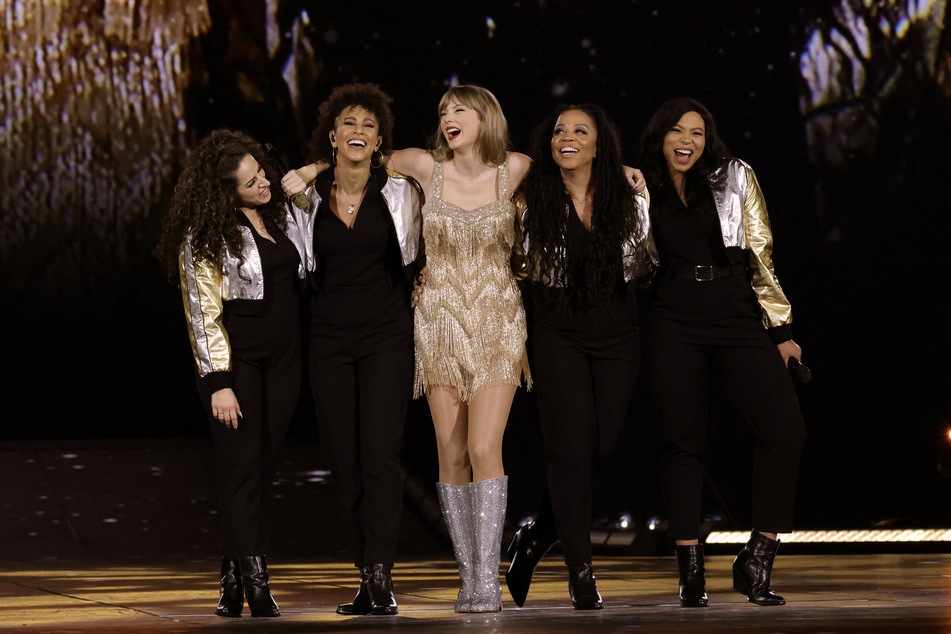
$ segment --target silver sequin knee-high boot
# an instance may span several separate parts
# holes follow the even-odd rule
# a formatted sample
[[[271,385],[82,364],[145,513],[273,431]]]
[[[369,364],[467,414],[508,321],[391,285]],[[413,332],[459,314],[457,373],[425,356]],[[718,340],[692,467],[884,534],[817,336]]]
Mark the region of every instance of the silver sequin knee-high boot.
[[[501,610],[502,590],[499,575],[502,533],[507,501],[507,475],[496,478],[469,484],[472,495],[473,522],[475,539],[475,582],[471,608],[471,612],[496,612]]]
[[[468,485],[457,485],[437,483],[437,492],[443,517],[449,531],[455,556],[459,566],[459,575],[461,579],[461,586],[455,606],[455,612],[469,612],[471,608],[474,583],[474,559],[475,547],[471,493]]]

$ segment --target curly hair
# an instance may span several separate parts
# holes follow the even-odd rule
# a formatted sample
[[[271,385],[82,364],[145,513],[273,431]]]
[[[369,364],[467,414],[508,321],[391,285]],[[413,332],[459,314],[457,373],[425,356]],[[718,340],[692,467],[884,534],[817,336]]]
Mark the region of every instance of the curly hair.
[[[671,184],[670,171],[663,153],[664,137],[676,125],[683,115],[689,112],[696,112],[702,117],[705,127],[705,145],[704,150],[694,165],[684,176],[684,191],[687,209],[701,209],[709,204],[710,194],[706,176],[715,170],[722,160],[730,156],[729,150],[719,136],[714,119],[709,110],[697,101],[686,97],[677,97],[667,101],[659,107],[641,134],[639,154],[637,164],[644,173],[646,181],[650,184],[658,202],[665,198],[670,198],[667,194]]]
[[[601,108],[593,104],[561,105],[533,131],[530,152],[534,163],[515,194],[523,198],[527,210],[524,229],[530,239],[528,255],[529,277],[547,286],[560,285],[565,287],[564,301],[570,305],[591,307],[602,305],[609,300],[622,276],[622,244],[628,237],[640,234],[640,221],[632,189],[623,172],[619,132]],[[592,222],[584,279],[572,281],[568,274],[565,258],[568,213],[572,213],[571,198],[552,153],[551,142],[553,130],[560,116],[570,110],[577,110],[590,116],[597,132],[596,155],[593,161],[591,177],[594,187]],[[550,279],[552,272],[563,279]]]
[[[194,262],[209,261],[220,268],[222,264],[222,248],[225,244],[229,251],[243,261],[243,242],[238,226],[236,193],[238,184],[234,176],[241,162],[249,153],[264,169],[266,178],[272,183],[280,183],[279,171],[259,143],[244,133],[225,129],[217,129],[201,141],[190,153],[174,190],[172,205],[163,221],[161,237],[154,253],[164,263],[170,280],[174,280],[178,274],[178,259],[185,239],[190,239]],[[285,231],[287,224],[282,193],[275,193],[280,187],[272,188],[272,199],[258,210],[268,231]]]
[[[507,122],[497,98],[488,90],[477,85],[459,85],[451,88],[442,96],[438,108],[439,118],[453,101],[475,110],[481,121],[480,132],[476,142],[476,153],[488,165],[500,165],[506,162],[508,148],[510,144]],[[453,154],[441,129],[437,128],[432,143],[432,152],[436,161],[452,160]]]
[[[317,124],[312,133],[310,148],[310,162],[332,163],[332,147],[329,141],[330,132],[335,129],[337,119],[344,110],[353,107],[362,107],[371,113],[377,120],[379,137],[381,141],[379,151],[384,155],[390,153],[394,126],[394,118],[390,106],[392,98],[381,90],[377,84],[363,84],[351,83],[334,88],[327,99],[319,106]]]

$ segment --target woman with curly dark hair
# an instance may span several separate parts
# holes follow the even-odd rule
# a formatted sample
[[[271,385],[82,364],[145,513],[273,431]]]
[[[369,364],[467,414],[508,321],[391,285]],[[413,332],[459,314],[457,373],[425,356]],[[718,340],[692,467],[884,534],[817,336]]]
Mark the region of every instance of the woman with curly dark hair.
[[[296,279],[303,274],[306,254],[294,247],[300,243],[297,223],[288,220],[282,200],[272,196],[270,185],[279,175],[258,143],[243,133],[218,129],[193,149],[180,176],[156,253],[166,265],[170,279],[179,276],[201,398],[209,414],[211,430],[218,457],[217,478],[221,505],[222,529],[221,595],[216,614],[226,617],[240,617],[245,594],[252,616],[279,616],[279,610],[270,593],[265,554],[268,546],[264,515],[278,455],[295,408],[300,384],[301,358]]]
[[[798,465],[804,438],[804,424],[787,365],[790,359],[800,360],[801,350],[791,337],[791,307],[773,271],[771,230],[762,191],[750,166],[731,156],[718,134],[712,115],[703,105],[689,98],[675,98],[661,105],[642,134],[640,163],[654,189],[651,212],[653,234],[661,264],[654,281],[649,313],[649,367],[654,398],[662,427],[662,480],[671,533],[675,540],[680,578],[680,602],[685,607],[707,606],[700,534],[702,474],[701,458],[705,440],[708,374],[712,371],[720,379],[725,391],[750,424],[757,439],[753,485],[752,536],[733,564],[734,588],[758,605],[779,605],[786,602],[770,590],[771,569],[778,545],[777,533],[791,531]]]
[[[350,529],[354,561],[360,572],[360,586],[352,603],[340,605],[336,612],[346,615],[397,614],[391,574],[396,555],[402,505],[402,481],[399,458],[408,403],[412,393],[414,363],[413,342],[413,314],[410,302],[415,263],[420,252],[421,194],[414,180],[382,167],[382,154],[388,152],[393,135],[392,99],[373,84],[349,84],[335,88],[319,108],[317,124],[312,135],[312,160],[333,166],[317,176],[305,191],[314,214],[311,247],[316,261],[311,278],[309,372],[321,441],[330,451],[335,485]]]
[[[532,145],[533,165],[515,196],[524,227],[524,254],[530,288],[530,337],[538,407],[545,442],[548,488],[537,520],[520,528],[508,552],[511,564],[505,579],[517,605],[524,604],[535,566],[556,540],[560,540],[569,572],[569,593],[575,609],[599,609],[603,606],[592,569],[590,530],[593,477],[612,451],[623,424],[638,371],[639,347],[636,302],[632,288],[640,267],[647,264],[647,193],[633,193],[622,166],[618,132],[603,111],[593,104],[560,106],[535,132]]]

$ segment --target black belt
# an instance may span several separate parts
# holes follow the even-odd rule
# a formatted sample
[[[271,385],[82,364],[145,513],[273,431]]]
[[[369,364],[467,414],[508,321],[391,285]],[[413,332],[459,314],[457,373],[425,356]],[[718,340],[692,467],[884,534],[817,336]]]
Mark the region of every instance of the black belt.
[[[711,281],[717,278],[729,277],[735,275],[745,275],[747,271],[746,265],[740,264],[734,264],[724,267],[720,267],[705,265],[698,265],[693,267],[681,266],[671,266],[662,268],[662,275],[666,277],[676,277],[690,279],[700,282]]]

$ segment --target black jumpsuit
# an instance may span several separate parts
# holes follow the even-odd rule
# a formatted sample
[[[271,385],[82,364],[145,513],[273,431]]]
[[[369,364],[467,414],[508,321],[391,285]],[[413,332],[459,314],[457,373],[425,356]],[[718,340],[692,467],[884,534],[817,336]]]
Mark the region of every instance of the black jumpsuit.
[[[543,541],[554,540],[556,527],[567,566],[591,563],[592,482],[600,468],[612,452],[623,425],[639,368],[639,344],[636,299],[626,289],[619,272],[616,290],[606,305],[592,309],[582,306],[567,308],[557,297],[566,291],[536,283],[531,286],[532,308],[530,327],[533,355],[532,363],[540,420],[545,441],[548,490],[533,528],[535,535]],[[569,284],[581,285],[587,264],[588,232],[574,210],[569,210],[567,223]]]
[[[791,532],[799,458],[804,438],[804,426],[795,391],[778,350],[763,325],[761,311],[748,276],[742,264],[729,269],[719,219],[711,200],[705,213],[688,213],[679,198],[664,205],[659,194],[654,201],[660,210],[652,214],[652,229],[661,265],[654,282],[649,313],[649,365],[654,398],[662,426],[662,481],[672,535],[677,540],[698,540],[701,517],[702,452],[705,441],[708,373],[712,368],[722,383],[727,395],[749,422],[757,438],[753,491],[753,529],[762,532]],[[681,275],[698,265],[709,265],[730,274],[707,281],[697,281]]]
[[[229,338],[232,357],[231,382],[242,416],[237,430],[230,429],[210,415],[211,391],[200,380],[199,389],[209,416],[212,435],[218,456],[217,479],[221,506],[223,556],[230,558],[267,555],[268,543],[265,525],[265,513],[279,453],[296,407],[300,384],[302,357],[296,283],[300,259],[298,252],[288,238],[279,231],[272,232],[273,242],[261,236],[251,228],[262,264],[264,289],[264,301],[236,300],[224,302],[223,324]],[[251,227],[244,215],[239,213],[239,222]]]
[[[331,454],[333,472],[339,500],[351,530],[354,561],[357,567],[378,563],[394,564],[402,505],[402,483],[399,457],[408,402],[411,396],[414,366],[413,321],[394,225],[381,190],[387,178],[385,171],[372,171],[367,191],[351,230],[329,209],[330,171],[320,176],[316,186],[321,198],[314,229],[314,245],[317,262],[314,296],[311,303],[309,371],[320,435]]]

